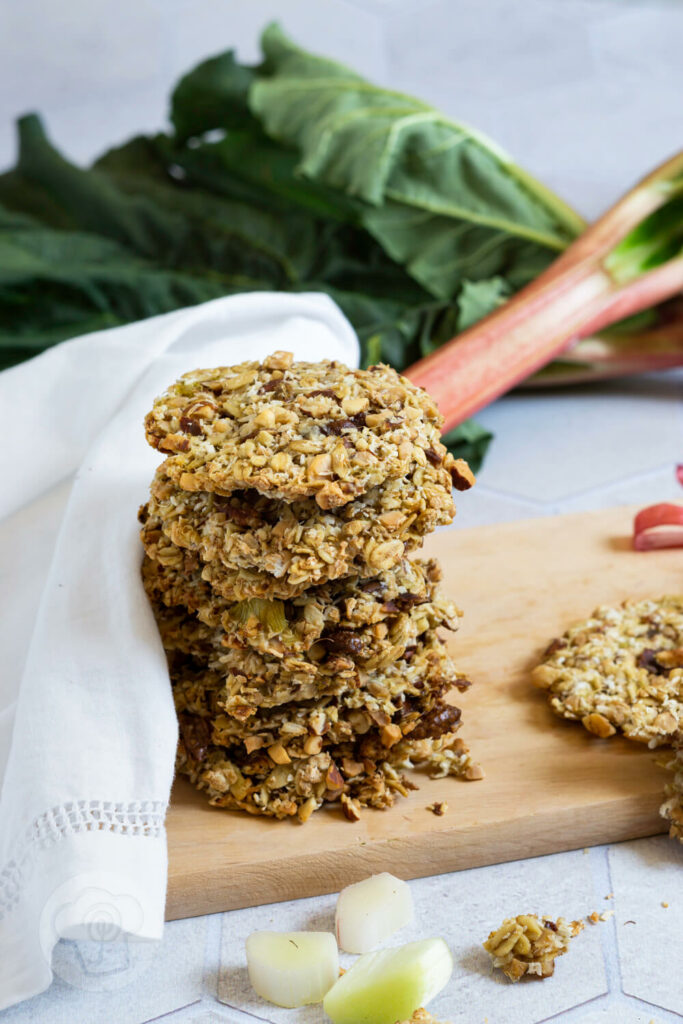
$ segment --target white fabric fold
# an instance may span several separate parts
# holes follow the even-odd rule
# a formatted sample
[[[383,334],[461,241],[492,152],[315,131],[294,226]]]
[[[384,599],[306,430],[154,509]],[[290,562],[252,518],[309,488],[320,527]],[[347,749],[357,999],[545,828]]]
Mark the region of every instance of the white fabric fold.
[[[141,422],[155,395],[186,370],[259,358],[279,348],[293,351],[298,359],[332,358],[358,365],[358,339],[336,306],[326,296],[258,293],[233,297],[67,342],[0,376],[0,408],[13,438],[0,455],[3,489],[0,498],[0,651],[0,773],[5,768],[0,799],[0,1009],[43,990],[51,981],[50,958],[57,939],[108,925],[144,940],[161,937],[166,879],[166,848],[163,822],[172,780],[176,726],[164,656],[139,578],[140,550],[135,516],[160,457],[145,444]],[[63,505],[65,487],[43,494],[76,471],[55,545],[55,518]]]

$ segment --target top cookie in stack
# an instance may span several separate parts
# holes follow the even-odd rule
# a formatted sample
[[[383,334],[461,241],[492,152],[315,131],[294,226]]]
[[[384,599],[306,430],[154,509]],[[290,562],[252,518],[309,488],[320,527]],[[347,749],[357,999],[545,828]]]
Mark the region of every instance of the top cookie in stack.
[[[410,764],[409,733],[420,738],[420,762],[430,761],[424,743],[443,754],[457,726],[456,715],[441,698],[450,685],[463,683],[445,654],[438,654],[437,624],[452,628],[454,614],[424,615],[418,607],[435,596],[414,594],[398,581],[412,578],[405,555],[420,546],[423,536],[453,519],[452,485],[465,490],[474,480],[465,462],[454,459],[440,441],[441,416],[428,395],[385,365],[354,371],[336,362],[294,363],[290,353],[276,352],[266,360],[186,373],[156,401],[145,422],[147,441],[168,456],[153,478],[150,502],[141,512],[143,541],[148,558],[143,576],[169,651],[181,726],[179,764],[218,804],[282,816],[336,797],[385,804],[361,798],[382,774]],[[259,678],[286,675],[288,623],[301,616],[318,616],[309,649],[295,653],[307,672],[309,702],[318,678],[328,726],[319,740],[283,748],[281,738],[298,735],[311,710],[291,698],[292,686],[274,687],[288,694],[275,718],[260,724]],[[409,674],[412,695],[397,693],[398,664],[384,664],[382,673],[392,673],[391,698],[380,712],[375,701],[384,677],[367,664],[367,625],[355,624],[353,606],[368,587],[375,590],[375,638],[400,630],[413,639],[396,647],[396,661],[415,659]],[[245,651],[243,676],[221,651],[245,649],[244,626],[251,616],[251,633],[274,635],[264,645],[256,680],[254,661]],[[345,688],[333,694],[324,685],[339,654],[339,622],[344,623]],[[477,776],[461,741],[448,762],[453,773]],[[368,706],[373,715],[356,734],[338,722],[358,719],[350,710]],[[226,728],[225,715],[234,714],[236,687],[241,720],[256,716],[249,726]],[[209,619],[201,610],[218,601],[223,612]],[[198,619],[213,628],[196,644]],[[397,588],[398,601],[382,594]],[[240,778],[235,797],[235,771]]]
[[[148,442],[169,456],[155,477],[150,512],[168,522],[178,544],[197,550],[205,562],[219,561],[229,575],[224,584],[235,587],[237,598],[253,596],[289,597],[317,584],[357,573],[367,577],[398,564],[405,553],[417,547],[425,534],[453,519],[452,482],[463,490],[474,481],[464,461],[454,459],[439,440],[441,419],[430,397],[384,365],[357,372],[333,362],[293,364],[290,353],[276,353],[263,362],[187,373],[156,401],[145,422]]]

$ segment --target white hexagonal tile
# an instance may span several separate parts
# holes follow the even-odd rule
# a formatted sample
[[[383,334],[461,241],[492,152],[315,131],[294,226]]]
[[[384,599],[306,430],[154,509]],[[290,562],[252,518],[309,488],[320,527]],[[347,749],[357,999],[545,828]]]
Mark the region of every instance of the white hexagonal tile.
[[[662,1016],[657,1016],[654,1007],[641,1008],[622,999],[617,1001],[607,1001],[599,1007],[595,1007],[585,1015],[567,1015],[567,1024],[608,1024],[660,1024],[665,1024]]]
[[[222,1006],[220,1012],[192,1007],[163,1019],[165,1024],[189,1024],[253,1024],[254,1017]]]
[[[683,1008],[683,973],[681,969],[681,954],[683,950],[683,896],[681,886],[683,863],[683,846],[665,837],[615,845],[609,851],[610,872],[615,895],[614,904],[616,929],[623,991],[656,1006],[680,1013]]]

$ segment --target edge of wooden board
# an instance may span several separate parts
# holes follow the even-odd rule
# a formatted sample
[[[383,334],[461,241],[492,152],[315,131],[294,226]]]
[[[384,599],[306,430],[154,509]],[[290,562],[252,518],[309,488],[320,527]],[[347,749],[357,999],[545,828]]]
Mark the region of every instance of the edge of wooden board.
[[[491,824],[482,837],[479,827],[456,828],[378,841],[341,850],[316,850],[309,855],[279,856],[250,865],[239,863],[234,879],[218,853],[207,862],[182,876],[182,886],[169,879],[165,919],[170,920],[215,913],[218,905],[225,911],[325,894],[378,872],[390,871],[405,879],[416,878],[588,847],[605,843],[652,836],[666,831],[666,826],[647,796],[616,800],[612,806],[589,807],[582,812],[580,842],[571,835],[571,826],[576,816],[576,809],[535,815],[532,834],[521,840],[508,821]],[[524,819],[519,827],[528,829],[528,819]],[[557,839],[566,829],[566,839]]]

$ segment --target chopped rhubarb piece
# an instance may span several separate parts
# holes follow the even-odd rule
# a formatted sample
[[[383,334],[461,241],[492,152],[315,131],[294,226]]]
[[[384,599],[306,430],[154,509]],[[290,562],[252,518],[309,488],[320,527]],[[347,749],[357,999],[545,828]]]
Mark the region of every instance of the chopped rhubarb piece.
[[[660,503],[641,510],[634,519],[633,545],[635,550],[643,551],[661,548],[683,547],[683,506],[670,503]]]

